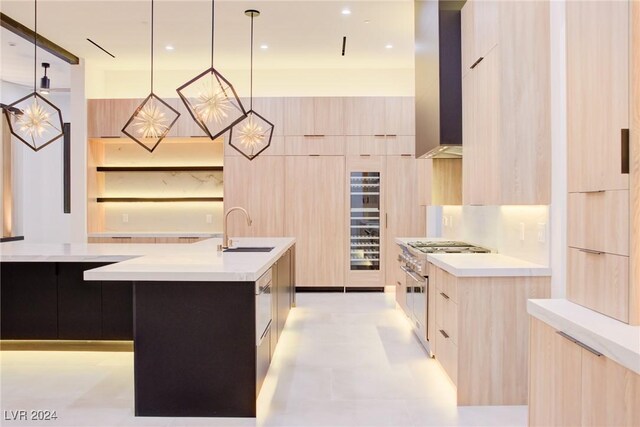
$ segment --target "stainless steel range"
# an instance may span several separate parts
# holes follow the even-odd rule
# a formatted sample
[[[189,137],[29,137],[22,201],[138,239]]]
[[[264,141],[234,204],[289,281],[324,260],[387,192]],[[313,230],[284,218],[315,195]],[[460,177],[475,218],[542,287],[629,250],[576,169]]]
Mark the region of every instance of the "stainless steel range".
[[[405,297],[404,304],[400,304],[403,308],[407,316],[411,319],[415,333],[429,354],[433,356],[429,345],[430,340],[428,323],[429,297],[429,282],[427,260],[427,255],[442,254],[469,254],[490,253],[490,250],[463,242],[453,241],[427,241],[410,242],[401,246],[403,251],[397,259],[401,263],[400,267],[405,273],[405,285],[403,290]]]

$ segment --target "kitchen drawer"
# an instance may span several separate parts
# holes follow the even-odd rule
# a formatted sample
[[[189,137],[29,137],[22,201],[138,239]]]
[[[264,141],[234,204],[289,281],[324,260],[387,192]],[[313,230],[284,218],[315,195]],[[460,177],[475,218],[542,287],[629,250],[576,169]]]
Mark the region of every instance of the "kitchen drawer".
[[[577,248],[568,248],[567,294],[567,299],[573,302],[584,306],[624,322],[629,322],[629,257],[602,253],[591,253]]]
[[[347,155],[351,155],[355,156],[360,155],[379,155],[383,156],[386,155],[387,147],[386,149],[387,140],[384,135],[378,135],[376,136],[349,136],[345,137],[346,151]]]
[[[310,155],[345,155],[345,140],[343,136],[310,135],[306,136],[289,136],[285,138],[285,154],[291,156],[299,155],[303,156]]]
[[[414,157],[415,153],[415,136],[404,136],[386,135],[386,155],[402,155]]]
[[[458,294],[457,277],[454,276],[443,270],[439,268],[435,268],[435,272],[436,288],[439,294],[441,292],[450,298],[451,301],[456,302],[458,301],[457,294]]]
[[[446,337],[443,333],[448,333],[440,328],[436,332],[436,347],[437,349],[436,358],[440,363],[456,387],[458,383],[457,379],[458,371],[458,349],[457,347],[450,337]]]
[[[445,295],[447,294],[441,291],[436,291],[436,324],[438,329],[443,329],[449,336],[452,341],[457,344],[457,321],[458,305]]]
[[[612,254],[629,256],[629,190],[617,190],[587,193],[570,193],[568,200],[568,246],[600,251]]]

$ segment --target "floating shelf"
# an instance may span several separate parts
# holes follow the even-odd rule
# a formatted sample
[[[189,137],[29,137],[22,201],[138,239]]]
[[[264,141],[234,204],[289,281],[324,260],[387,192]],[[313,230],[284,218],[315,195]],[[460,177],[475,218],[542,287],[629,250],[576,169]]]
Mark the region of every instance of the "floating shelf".
[[[223,166],[101,166],[97,167],[97,172],[187,172],[210,171],[223,171]]]
[[[224,197],[151,197],[147,198],[129,197],[100,197],[96,199],[98,203],[113,202],[125,203],[130,202],[222,202]]]

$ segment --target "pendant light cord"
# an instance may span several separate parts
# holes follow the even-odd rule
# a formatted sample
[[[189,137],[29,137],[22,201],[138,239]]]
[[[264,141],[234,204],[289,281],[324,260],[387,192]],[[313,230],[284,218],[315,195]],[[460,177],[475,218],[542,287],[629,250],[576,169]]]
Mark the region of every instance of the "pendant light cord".
[[[214,38],[215,33],[214,28],[216,25],[216,4],[215,0],[211,0],[211,68],[213,68],[213,51],[215,44],[215,36]]]
[[[151,79],[151,93],[153,93],[154,87],[154,0],[151,0],[151,67],[150,71]]]
[[[34,0],[35,9],[34,10],[34,92],[37,92],[37,14],[37,10],[38,5],[37,4],[37,0]]]
[[[251,16],[251,46],[250,51],[251,49],[250,70],[250,110],[253,111],[253,60],[254,38],[254,13],[252,13]]]

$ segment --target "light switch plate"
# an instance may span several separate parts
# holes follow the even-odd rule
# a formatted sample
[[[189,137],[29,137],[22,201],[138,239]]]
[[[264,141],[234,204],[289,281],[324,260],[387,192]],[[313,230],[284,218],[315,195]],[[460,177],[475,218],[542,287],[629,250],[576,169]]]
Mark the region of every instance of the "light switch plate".
[[[122,216],[122,222],[124,223],[128,223],[129,221],[129,215],[127,213],[123,213]]]
[[[211,224],[212,222],[212,214],[207,214],[206,217],[206,222],[207,224]]]
[[[520,224],[519,222],[519,228],[520,240],[523,241],[525,240],[525,224],[521,222]]]

